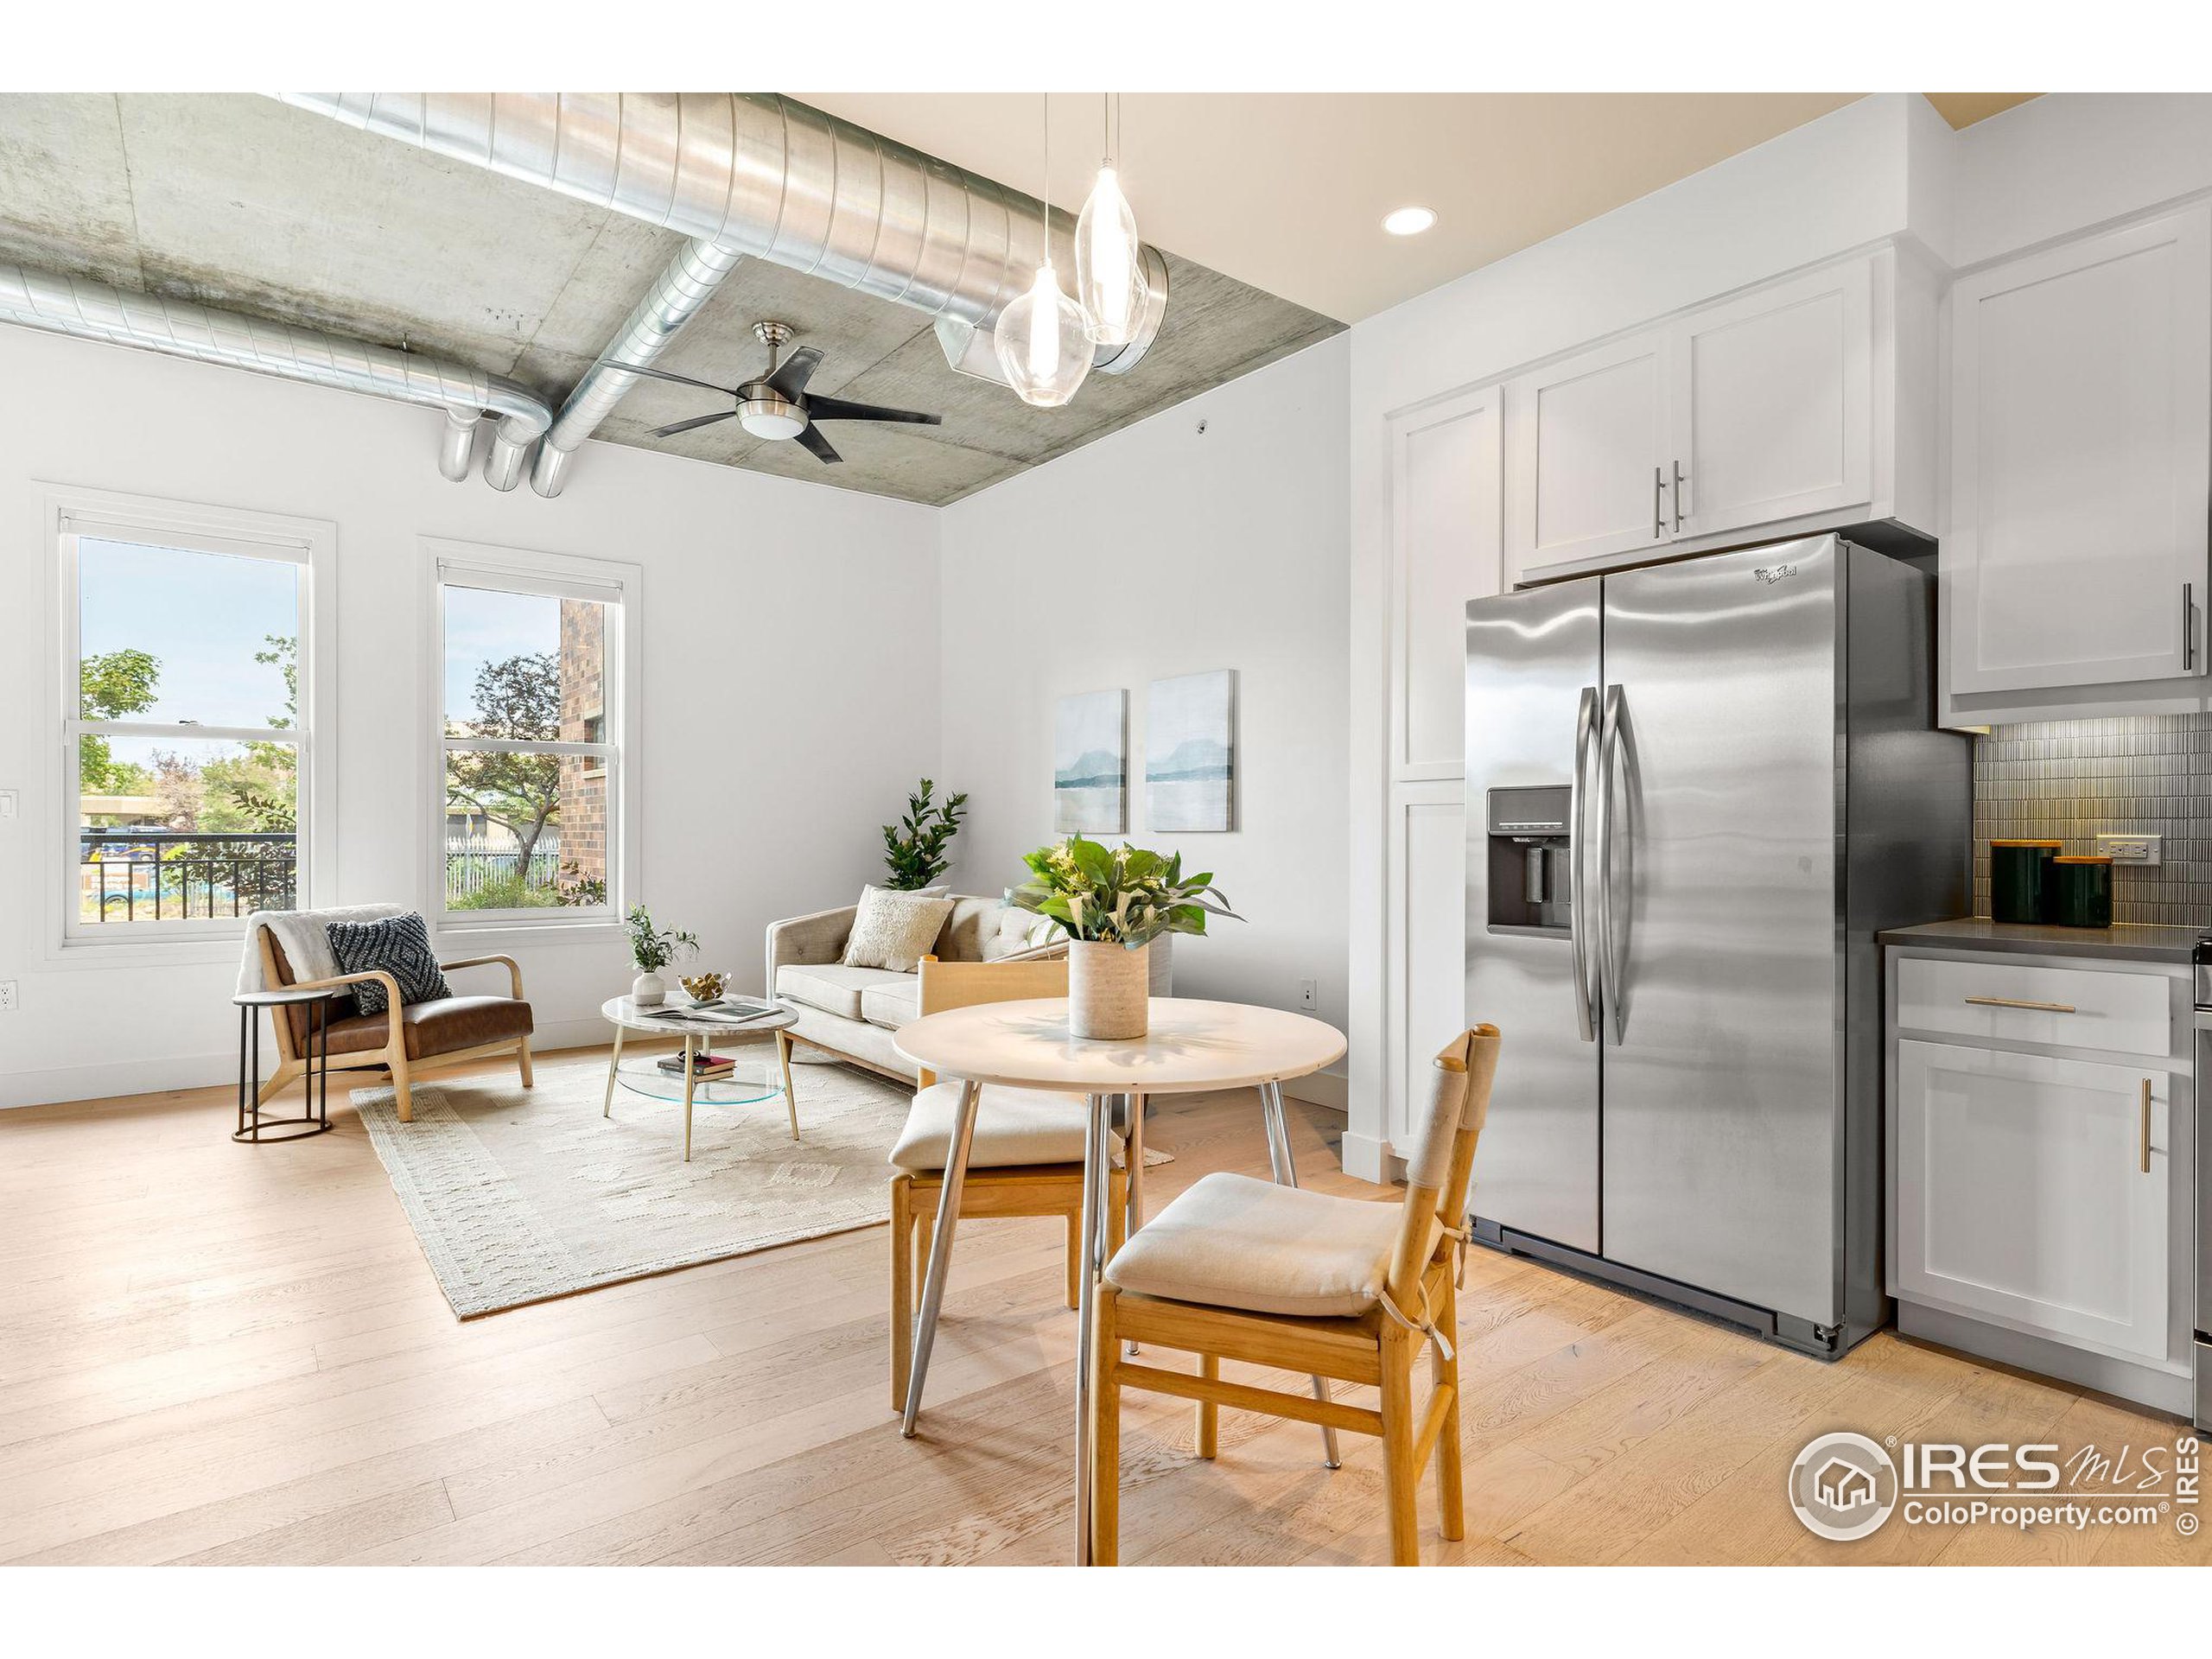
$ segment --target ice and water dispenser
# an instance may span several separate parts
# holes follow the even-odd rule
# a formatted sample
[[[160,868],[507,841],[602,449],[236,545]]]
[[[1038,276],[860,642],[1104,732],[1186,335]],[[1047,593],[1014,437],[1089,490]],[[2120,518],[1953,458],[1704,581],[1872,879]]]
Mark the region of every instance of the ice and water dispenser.
[[[1567,785],[1490,788],[1486,792],[1489,916],[1490,931],[1565,932],[1570,925],[1571,868],[1569,828],[1572,791]]]

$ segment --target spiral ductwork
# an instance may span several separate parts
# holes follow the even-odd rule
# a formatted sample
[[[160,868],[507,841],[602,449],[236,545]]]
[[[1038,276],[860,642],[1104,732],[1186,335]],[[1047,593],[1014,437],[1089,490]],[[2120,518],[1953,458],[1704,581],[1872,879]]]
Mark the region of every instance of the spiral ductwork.
[[[711,243],[904,305],[939,319],[939,336],[957,366],[980,367],[971,346],[1030,283],[1044,245],[1043,207],[1034,199],[776,93],[278,93],[284,102]],[[1134,368],[1157,336],[1167,299],[1167,266],[1158,251],[1142,250],[1152,297],[1135,336],[1126,346],[1101,347],[1094,367],[1117,375]],[[1051,217],[1053,261],[1072,283],[1074,216],[1055,209]]]
[[[573,389],[541,445],[532,467],[531,485],[539,495],[550,498],[560,494],[569,460],[639,379],[633,369],[651,365],[743,258],[741,253],[704,239],[694,239],[679,251],[626,321],[623,327]]]
[[[450,479],[465,478],[477,422],[486,411],[500,417],[484,475],[497,488],[510,491],[519,480],[531,446],[552,424],[553,413],[544,403],[516,384],[454,363],[205,307],[190,302],[123,290],[90,279],[57,276],[0,262],[0,321],[83,338],[135,346],[317,385],[446,410],[449,423],[441,442],[440,468]]]

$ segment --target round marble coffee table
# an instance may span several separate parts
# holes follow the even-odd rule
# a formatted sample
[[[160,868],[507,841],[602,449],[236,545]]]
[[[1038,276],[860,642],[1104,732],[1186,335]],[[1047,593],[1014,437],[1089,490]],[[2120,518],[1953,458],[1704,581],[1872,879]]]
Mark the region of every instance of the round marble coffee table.
[[[683,1111],[683,1160],[690,1160],[694,1104],[753,1104],[781,1096],[785,1102],[792,1140],[801,1139],[790,1065],[791,1044],[787,1031],[797,1022],[797,1014],[785,1006],[740,1025],[714,1018],[686,1003],[668,1003],[642,1007],[627,995],[607,999],[600,1011],[616,1028],[601,1114],[610,1116],[613,1095],[617,1084],[636,1094],[682,1103]],[[759,1084],[735,1078],[696,1078],[692,1069],[696,1056],[717,1047],[754,1045],[772,1035],[780,1083],[767,1076]],[[622,1065],[621,1056],[626,1030],[683,1037],[684,1065],[680,1074],[662,1073],[656,1056]]]

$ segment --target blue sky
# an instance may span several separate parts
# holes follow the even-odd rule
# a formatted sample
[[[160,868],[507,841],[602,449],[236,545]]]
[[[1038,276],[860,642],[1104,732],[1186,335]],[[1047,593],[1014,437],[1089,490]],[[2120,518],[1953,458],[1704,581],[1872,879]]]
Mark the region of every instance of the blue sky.
[[[551,597],[448,586],[445,594],[444,705],[448,720],[466,721],[474,717],[473,689],[480,667],[518,655],[556,652],[559,645],[559,601]]]

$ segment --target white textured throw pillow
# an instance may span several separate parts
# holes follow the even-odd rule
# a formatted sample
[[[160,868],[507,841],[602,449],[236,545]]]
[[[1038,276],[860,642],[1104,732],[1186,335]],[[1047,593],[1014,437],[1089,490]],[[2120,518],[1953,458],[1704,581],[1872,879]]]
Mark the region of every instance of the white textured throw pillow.
[[[843,965],[884,969],[898,972],[914,972],[921,957],[930,953],[956,903],[952,899],[868,887],[864,888],[842,958]]]

